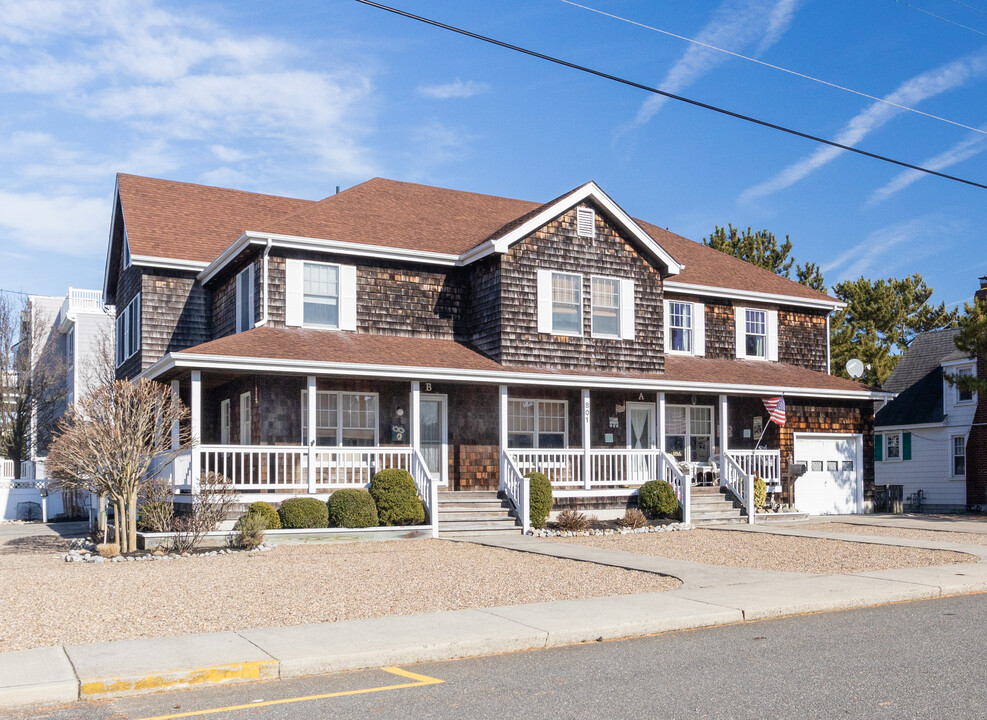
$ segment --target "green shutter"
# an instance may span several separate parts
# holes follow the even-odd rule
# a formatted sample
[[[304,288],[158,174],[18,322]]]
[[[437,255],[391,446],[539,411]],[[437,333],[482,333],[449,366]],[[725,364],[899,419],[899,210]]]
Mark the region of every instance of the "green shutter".
[[[909,431],[902,434],[902,456],[904,461],[908,461],[912,459],[912,435]]]
[[[875,461],[883,461],[883,452],[884,438],[882,434],[875,434],[874,439],[874,457]]]

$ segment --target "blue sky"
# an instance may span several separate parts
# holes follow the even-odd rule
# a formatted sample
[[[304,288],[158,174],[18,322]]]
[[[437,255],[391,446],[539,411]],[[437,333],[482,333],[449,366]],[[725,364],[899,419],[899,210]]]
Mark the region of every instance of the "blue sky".
[[[548,200],[592,178],[630,213],[697,240],[727,222],[792,236],[796,259],[820,263],[829,284],[859,276],[888,277],[920,272],[947,304],[969,299],[987,265],[987,191],[929,177],[754,126],[435,29],[346,0],[296,2],[282,8],[266,2],[184,4],[148,1],[0,0],[0,289],[62,295],[68,286],[101,288],[115,172],[124,172],[315,199],[376,176],[539,201]],[[732,110],[984,183],[987,179],[987,0],[873,0],[866,2],[807,0],[582,0],[581,4],[637,23],[627,22],[558,0],[467,3],[448,0],[392,0],[397,7]],[[926,113],[919,114],[659,33],[653,27]]]

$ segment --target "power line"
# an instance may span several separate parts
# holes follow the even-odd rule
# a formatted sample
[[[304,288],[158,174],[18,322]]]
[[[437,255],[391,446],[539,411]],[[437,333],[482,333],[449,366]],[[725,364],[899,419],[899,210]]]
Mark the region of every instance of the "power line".
[[[884,156],[739,113],[720,107],[671,93],[624,78],[511,44],[420,16],[369,0],[355,0],[357,2],[429,25],[562,66],[685,103],[750,123],[776,130],[795,136],[906,168],[987,190],[987,185]]]
[[[979,13],[987,15],[987,11],[977,7],[961,1],[962,0],[952,0],[952,2],[972,10]]]
[[[684,36],[620,16],[569,0],[559,0],[560,2],[645,29],[684,41],[740,59],[811,81],[894,107],[900,110],[911,112],[987,136],[987,131],[878,97],[780,66],[732,51],[692,38]]]
[[[951,24],[978,34],[983,36],[987,36],[987,32],[982,31],[978,29],[970,27],[916,6],[912,5],[901,0],[893,0],[901,5],[905,6],[944,22]]]

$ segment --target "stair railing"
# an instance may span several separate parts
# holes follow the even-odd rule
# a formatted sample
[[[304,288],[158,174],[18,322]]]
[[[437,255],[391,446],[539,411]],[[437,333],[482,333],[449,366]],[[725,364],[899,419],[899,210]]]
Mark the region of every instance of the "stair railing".
[[[421,453],[420,448],[412,448],[411,467],[411,473],[426,511],[431,528],[431,535],[434,539],[439,537],[438,506],[438,483],[434,481],[426,461]]]
[[[748,524],[755,524],[754,487],[754,475],[745,471],[729,454],[724,454],[722,460],[721,485],[731,492],[743,506],[747,514]]]
[[[522,523],[523,534],[527,534],[530,528],[530,480],[522,474],[514,461],[506,451],[502,451],[501,458],[501,487]]]
[[[691,523],[691,484],[689,478],[679,467],[677,461],[664,450],[659,450],[660,466],[660,478],[672,485],[678,499],[683,523]]]

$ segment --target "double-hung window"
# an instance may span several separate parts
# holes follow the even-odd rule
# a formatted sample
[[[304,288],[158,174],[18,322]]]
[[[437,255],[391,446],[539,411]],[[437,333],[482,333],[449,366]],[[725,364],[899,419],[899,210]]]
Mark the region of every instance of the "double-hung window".
[[[116,320],[116,362],[117,368],[135,354],[141,347],[140,337],[141,327],[141,295],[139,292],[124,309],[119,311]]]
[[[510,399],[508,410],[508,446],[517,449],[539,448],[550,449],[561,449],[567,446],[567,401],[520,399]]]
[[[966,475],[966,439],[964,435],[958,435],[952,437],[952,473],[954,477],[962,477]]]
[[[339,328],[339,266],[305,262],[304,267],[304,325],[309,326],[327,328]]]
[[[705,355],[705,307],[703,303],[674,299],[665,299],[664,304],[664,323],[666,352],[674,354],[686,354],[700,356]]]
[[[888,433],[886,436],[886,460],[901,460],[901,433]]]
[[[591,282],[592,332],[594,336],[620,338],[621,334],[621,301],[620,282],[618,278],[592,277]]]
[[[551,279],[551,296],[552,328],[554,334],[565,335],[582,335],[582,276],[577,274],[553,272]]]
[[[778,311],[771,310],[737,307],[735,311],[736,315],[736,349],[738,358],[749,359],[769,360],[778,361]]]
[[[378,439],[378,398],[377,394],[325,391],[316,391],[316,444],[320,446],[342,447],[376,446]],[[302,443],[307,444],[308,426],[307,390],[302,390],[301,417]]]
[[[236,301],[236,333],[243,332],[254,327],[255,322],[254,311],[254,266],[252,264],[237,274],[235,283]]]

